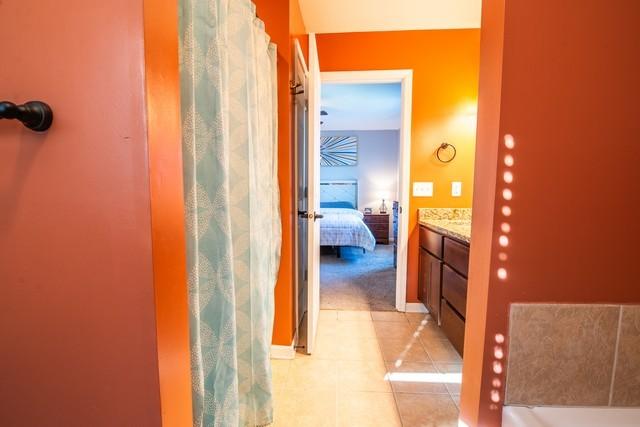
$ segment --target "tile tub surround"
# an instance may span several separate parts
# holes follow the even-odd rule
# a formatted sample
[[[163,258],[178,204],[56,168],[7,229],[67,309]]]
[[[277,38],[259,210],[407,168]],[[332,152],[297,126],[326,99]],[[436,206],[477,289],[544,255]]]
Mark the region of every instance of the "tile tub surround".
[[[429,227],[442,234],[464,242],[469,243],[471,235],[471,225],[472,209],[468,208],[422,208],[418,210],[419,224]]]
[[[618,344],[616,367],[611,406],[631,406],[640,407],[640,306],[622,306],[621,319]]]
[[[588,406],[640,406],[640,306],[631,306],[588,304],[512,304],[510,314],[509,349],[505,403],[512,405]]]

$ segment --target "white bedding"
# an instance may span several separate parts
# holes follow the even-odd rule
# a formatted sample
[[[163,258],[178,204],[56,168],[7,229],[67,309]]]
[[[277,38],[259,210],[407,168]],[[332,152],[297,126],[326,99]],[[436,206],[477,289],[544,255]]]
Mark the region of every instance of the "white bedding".
[[[375,238],[367,226],[363,222],[363,214],[355,209],[337,208],[323,208],[320,213],[325,216],[320,221],[320,244],[323,246],[351,246],[364,248],[365,250],[372,251],[375,249]]]

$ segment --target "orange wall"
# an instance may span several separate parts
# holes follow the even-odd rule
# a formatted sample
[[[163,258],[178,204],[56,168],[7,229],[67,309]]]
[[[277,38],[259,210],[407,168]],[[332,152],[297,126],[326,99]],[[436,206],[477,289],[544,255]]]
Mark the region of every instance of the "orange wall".
[[[409,240],[407,302],[417,302],[418,244],[417,221],[417,209],[424,207],[471,207],[475,145],[475,122],[478,80],[480,36],[480,30],[437,30],[433,31],[416,31],[328,34],[317,35],[321,71],[344,71],[390,69],[413,69],[413,107],[412,118],[411,181],[434,181],[434,198],[419,198],[411,197],[409,209]],[[455,145],[458,153],[454,161],[448,164],[439,163],[433,155],[439,144],[446,141]],[[463,197],[455,198],[450,196],[451,181],[463,181]]]
[[[53,422],[66,426],[161,425],[190,425],[190,412],[185,416],[189,380],[186,329],[165,335],[168,318],[156,312],[156,298],[166,299],[168,278],[175,279],[173,319],[185,326],[185,285],[181,223],[172,228],[177,234],[162,232],[166,219],[153,210],[165,202],[151,197],[159,181],[170,187],[173,206],[182,206],[179,168],[159,177],[150,176],[150,170],[163,170],[155,161],[164,158],[169,169],[179,165],[172,153],[179,153],[176,81],[175,3],[170,2],[155,13],[143,14],[143,2],[127,0],[74,2],[72,7],[60,8],[60,1],[42,0],[36,5],[16,1],[0,3],[0,27],[9,34],[19,35],[3,46],[3,65],[0,69],[0,91],[2,98],[18,102],[39,98],[52,104],[55,116],[53,127],[45,134],[32,133],[15,121],[0,120],[0,340],[3,344],[0,418],[2,425],[49,425]],[[168,48],[170,57],[145,64],[145,40],[156,49]],[[165,261],[171,252],[175,258],[162,268],[153,261],[157,249]],[[161,388],[170,383],[179,387],[169,403]],[[143,26],[145,17],[157,19],[164,28]],[[157,90],[163,76],[168,78],[166,93]],[[163,154],[163,147],[150,147],[151,141],[170,148]],[[156,132],[160,129],[169,131],[164,137]],[[158,5],[148,2],[146,12]],[[169,215],[181,213],[171,207]],[[37,25],[38,31],[23,31]],[[176,340],[168,347],[166,338]],[[161,73],[145,76],[145,71]],[[150,119],[147,136],[147,112]]]
[[[292,45],[293,43],[293,39],[297,39],[299,41],[305,60],[308,66],[308,46],[309,48],[308,36],[303,19],[300,6],[298,0],[290,0],[290,32],[292,39]],[[292,54],[295,52],[292,48]],[[292,67],[293,65],[293,56],[292,58]],[[293,66],[292,68],[292,74],[293,72]]]
[[[292,75],[292,57],[293,37],[297,37],[301,40],[302,46],[306,46],[305,30],[296,0],[254,0],[258,15],[265,23],[266,30],[273,42],[277,44],[278,92],[278,160],[279,164],[278,173],[280,188],[283,235],[280,269],[275,290],[275,311],[273,343],[280,345],[290,345],[294,335],[294,278],[293,227],[295,223],[294,210],[294,172],[292,136],[292,102],[288,85]]]
[[[490,399],[493,380],[492,361],[495,333],[507,334],[509,305],[514,302],[640,303],[638,250],[637,243],[640,236],[640,194],[637,190],[640,179],[640,148],[638,144],[640,87],[637,70],[640,66],[640,48],[637,22],[640,17],[640,3],[634,0],[621,0],[613,4],[596,0],[569,2],[546,0],[535,2],[508,2],[486,0],[483,5],[482,50],[478,134],[477,191],[474,197],[474,224],[468,300],[474,302],[468,314],[465,360],[474,360],[473,365],[465,362],[461,403],[462,417],[469,426],[494,426],[500,423],[500,406],[492,410]],[[515,139],[511,208],[513,214],[507,219],[501,215],[504,166],[501,161],[508,150],[499,142],[509,132]],[[497,241],[501,222],[506,220],[511,224],[506,262],[498,261]],[[497,280],[496,269],[507,268],[507,281]],[[483,218],[482,223],[475,223],[478,214]]]
[[[147,140],[148,150],[154,286],[156,307],[156,323],[162,420],[164,427],[192,425],[192,409],[189,323],[184,221],[182,143],[182,132],[180,116],[180,82],[178,57],[178,0],[144,0],[145,86],[147,122]]]

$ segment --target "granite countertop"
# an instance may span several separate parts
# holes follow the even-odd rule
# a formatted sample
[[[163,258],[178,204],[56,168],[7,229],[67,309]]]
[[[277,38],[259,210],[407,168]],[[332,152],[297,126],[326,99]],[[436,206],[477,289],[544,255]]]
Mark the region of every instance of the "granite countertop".
[[[471,209],[445,208],[425,208],[419,210],[419,224],[430,228],[444,235],[463,242],[470,244],[471,230]]]
[[[419,223],[432,229],[444,235],[464,242],[470,244],[471,230],[471,220],[450,220],[428,219],[424,220],[420,219]]]

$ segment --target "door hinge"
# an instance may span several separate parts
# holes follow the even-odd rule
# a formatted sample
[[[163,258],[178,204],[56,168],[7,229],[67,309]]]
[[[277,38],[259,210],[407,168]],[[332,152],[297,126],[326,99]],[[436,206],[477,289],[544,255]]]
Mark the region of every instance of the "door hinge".
[[[297,83],[294,81],[290,81],[289,84],[290,91],[292,95],[297,95],[302,94],[305,92],[303,84],[299,83]]]

